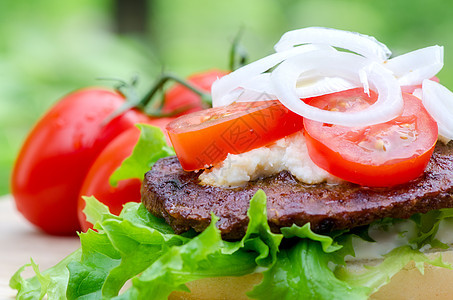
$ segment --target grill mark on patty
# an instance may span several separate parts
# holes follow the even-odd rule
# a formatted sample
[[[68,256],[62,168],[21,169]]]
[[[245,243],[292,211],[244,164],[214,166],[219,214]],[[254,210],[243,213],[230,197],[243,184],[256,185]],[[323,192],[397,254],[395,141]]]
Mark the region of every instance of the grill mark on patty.
[[[273,232],[279,232],[280,227],[286,227],[296,224],[301,226],[310,221],[312,230],[319,233],[326,233],[333,230],[351,228],[368,224],[383,217],[407,218],[416,213],[422,213],[436,209],[453,207],[453,141],[446,145],[438,143],[424,174],[417,179],[399,186],[386,188],[369,188],[346,182],[337,185],[321,184],[311,185],[300,183],[289,172],[285,171],[269,177],[253,181],[242,187],[234,188],[225,188],[200,185],[198,178],[201,172],[187,172],[182,169],[176,157],[168,157],[159,160],[145,176],[142,187],[142,201],[151,213],[165,219],[178,234],[193,228],[197,231],[202,231],[209,225],[211,211],[220,218],[217,225],[225,239],[239,239],[245,234],[248,221],[247,212],[250,200],[258,189],[262,189],[267,195],[267,204],[268,222]]]

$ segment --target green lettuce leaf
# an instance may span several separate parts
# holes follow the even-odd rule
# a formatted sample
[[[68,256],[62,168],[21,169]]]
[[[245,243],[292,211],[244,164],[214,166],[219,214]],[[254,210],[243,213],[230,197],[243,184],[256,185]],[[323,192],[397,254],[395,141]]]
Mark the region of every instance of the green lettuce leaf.
[[[70,274],[66,294],[67,299],[78,299],[82,298],[101,299],[101,290],[104,283],[109,272],[120,263],[120,255],[112,246],[108,238],[105,234],[98,234],[93,231],[89,231],[85,234],[81,235],[82,251],[82,256],[79,260],[75,260],[68,263],[67,267]]]
[[[291,238],[295,237],[302,238],[307,238],[321,243],[323,251],[329,253],[336,251],[342,248],[342,246],[338,244],[329,236],[317,234],[310,230],[310,223],[306,223],[305,225],[301,227],[294,224],[290,227],[285,227],[281,229],[282,233],[285,238]]]
[[[132,178],[137,178],[142,179],[144,174],[147,172],[158,159],[168,156],[175,155],[174,149],[168,146],[165,137],[160,128],[145,124],[138,124],[136,125],[141,131],[139,139],[130,156],[124,160],[120,167],[110,176],[109,181],[112,186],[116,186],[120,180]]]
[[[89,214],[95,207],[104,213],[98,212],[94,215],[100,216],[95,225],[99,232],[90,231],[80,235],[82,244],[82,257],[80,261],[71,263],[68,267],[71,273],[68,289],[68,298],[73,299],[90,296],[95,297],[113,297],[117,295],[124,284],[131,278],[138,275],[165,253],[173,246],[189,242],[188,238],[173,234],[168,225],[164,226],[161,220],[148,213],[141,203],[128,203],[118,217],[105,212],[106,208],[102,208],[103,205],[91,197],[87,199],[87,203],[85,213]]]
[[[255,272],[258,266],[270,268],[277,261],[277,252],[283,236],[271,233],[266,217],[266,196],[261,190],[251,200],[248,213],[250,221],[246,236],[242,240],[235,242],[223,241],[216,225],[217,218],[213,215],[211,224],[203,233],[190,237],[175,235],[167,224],[160,219],[152,216],[141,203],[127,203],[119,217],[110,214],[107,207],[92,197],[87,197],[85,212],[95,224],[96,231],[90,230],[80,235],[81,249],[54,267],[42,273],[35,267],[36,276],[26,280],[21,277],[22,268],[11,278],[11,286],[19,291],[17,299],[42,298],[45,294],[50,299],[94,299],[105,298],[134,299],[142,296],[153,295],[153,299],[165,299],[173,290],[187,290],[185,283],[199,278],[221,276],[239,276]],[[133,286],[123,294],[118,296],[120,290],[130,278]]]
[[[211,224],[207,229],[184,245],[172,247],[169,251],[153,264],[138,278],[134,278],[132,290],[127,293],[145,298],[152,294],[154,299],[167,299],[171,292],[175,290],[188,291],[185,283],[202,278],[224,276],[240,276],[254,272],[258,266],[265,267],[270,267],[276,262],[278,248],[283,237],[282,235],[271,233],[267,220],[266,205],[266,197],[263,191],[258,191],[251,200],[248,212],[249,222],[246,234],[241,241],[235,242],[223,241],[219,231],[214,224],[218,220],[213,214]]]
[[[418,236],[411,240],[411,242],[416,244],[419,249],[425,245],[429,245],[434,248],[446,249],[450,247],[443,243],[436,238],[436,234],[439,228],[440,222],[445,219],[453,217],[453,208],[448,208],[427,212],[429,213],[424,214],[417,214],[411,217],[410,219],[415,222],[419,229]]]
[[[237,242],[223,241],[216,225],[217,218],[213,215],[210,226],[200,234],[190,233],[184,236],[174,234],[170,226],[162,220],[151,215],[141,203],[128,203],[119,216],[112,215],[104,205],[92,197],[88,198],[85,212],[95,224],[96,230],[80,234],[81,248],[50,269],[41,272],[33,260],[31,266],[37,275],[26,280],[20,275],[26,266],[19,269],[11,279],[10,286],[18,290],[17,299],[42,299],[45,295],[49,299],[133,299],[142,298],[165,299],[175,290],[188,291],[186,283],[206,277],[239,276],[255,272],[263,272],[263,281],[249,293],[250,297],[260,299],[366,299],[408,263],[413,260],[421,272],[425,263],[447,268],[452,268],[439,258],[431,260],[421,253],[416,243],[396,248],[386,254],[382,263],[376,266],[364,268],[361,272],[350,270],[344,262],[346,256],[354,254],[352,239],[365,236],[364,243],[370,243],[367,233],[357,235],[350,232],[338,232],[328,236],[313,233],[308,225],[283,228],[281,234],[272,233],[267,222],[265,193],[259,190],[251,200],[248,212],[249,222],[245,237]],[[442,210],[432,216],[421,216],[415,221],[418,229],[414,236],[434,241],[435,236],[427,236],[441,219],[452,217],[452,210]],[[401,221],[379,223],[377,228],[386,228]],[[121,289],[129,280],[132,285],[120,294]],[[421,224],[426,218],[428,225]]]
[[[378,265],[370,267],[365,267],[363,271],[349,270],[346,265],[338,267],[334,274],[343,281],[348,283],[352,286],[368,287],[371,292],[375,292],[382,286],[389,282],[392,276],[397,273],[406,266],[409,262],[413,261],[421,273],[424,274],[424,265],[425,263],[444,268],[453,269],[450,265],[443,262],[441,256],[431,260],[424,254],[418,250],[414,249],[409,246],[403,246],[396,248],[384,256],[383,262]]]
[[[320,242],[307,239],[302,239],[294,245],[288,248],[281,250],[278,257],[277,263],[269,270],[264,273],[264,278],[262,283],[249,293],[249,297],[260,299],[367,299],[370,293],[369,288],[363,287],[354,287],[347,283],[337,278],[327,264],[333,259],[329,253],[325,253]]]
[[[81,256],[81,249],[78,249],[53,267],[43,272],[40,271],[38,266],[32,259],[30,264],[24,265],[14,274],[10,280],[10,287],[19,291],[15,299],[42,299],[46,294],[48,299],[65,299],[66,290],[69,278],[69,273],[67,266],[70,262],[79,260]],[[26,280],[21,275],[25,268],[31,266],[36,274],[36,276]]]
[[[249,220],[246,233],[240,242],[225,242],[223,246],[222,252],[226,254],[234,253],[236,251],[242,248],[259,253],[261,254],[255,259],[258,266],[266,266],[275,262],[277,255],[278,249],[283,237],[283,234],[275,234],[271,232],[267,219],[267,198],[263,190],[258,190],[254,196],[250,201],[250,206],[247,213]]]

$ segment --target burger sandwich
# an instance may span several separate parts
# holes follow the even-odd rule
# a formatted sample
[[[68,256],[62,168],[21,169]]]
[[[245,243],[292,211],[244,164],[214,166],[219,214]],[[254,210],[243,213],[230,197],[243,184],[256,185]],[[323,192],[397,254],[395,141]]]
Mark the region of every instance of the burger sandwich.
[[[372,37],[340,30],[313,27],[286,32],[275,46],[275,53],[240,68],[216,81],[212,88],[213,108],[179,117],[167,126],[175,154],[157,160],[157,153],[173,153],[171,149],[156,149],[151,141],[166,139],[157,128],[143,126],[142,140],[147,139],[152,143],[138,143],[136,147],[151,146],[134,152],[133,159],[148,168],[142,184],[142,203],[127,203],[119,216],[112,215],[104,205],[92,198],[86,198],[86,216],[96,229],[80,234],[81,248],[51,269],[43,271],[32,261],[36,276],[26,280],[17,272],[10,281],[21,299],[38,297],[80,299],[399,299],[450,298],[453,293],[452,253],[450,247],[453,243],[453,137],[453,94],[434,77],[443,66],[443,47],[432,46],[394,57],[386,46]]]

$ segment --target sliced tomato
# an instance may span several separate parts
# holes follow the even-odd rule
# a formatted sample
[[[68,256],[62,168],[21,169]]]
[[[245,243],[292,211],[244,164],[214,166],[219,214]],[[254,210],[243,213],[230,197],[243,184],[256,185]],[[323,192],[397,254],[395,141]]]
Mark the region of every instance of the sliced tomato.
[[[327,124],[306,119],[304,120],[305,134],[310,157],[316,164],[330,173],[342,179],[365,186],[374,186],[378,187],[391,186],[407,182],[420,176],[426,167],[434,149],[437,138],[437,125],[424,108],[420,100],[412,95],[403,93],[404,109],[401,115],[393,120],[385,123],[371,126],[356,128]],[[322,96],[306,100],[309,104],[323,109],[343,111],[351,111],[363,109],[375,102],[377,98],[376,94],[367,95],[363,93],[363,89],[354,89]]]
[[[303,118],[289,110],[278,101],[267,101],[234,103],[228,106],[209,109],[182,116],[169,123],[167,128],[170,139],[181,164],[185,170],[190,171],[204,168],[224,160],[228,154],[239,154],[263,146],[283,137],[300,130],[303,128]]]

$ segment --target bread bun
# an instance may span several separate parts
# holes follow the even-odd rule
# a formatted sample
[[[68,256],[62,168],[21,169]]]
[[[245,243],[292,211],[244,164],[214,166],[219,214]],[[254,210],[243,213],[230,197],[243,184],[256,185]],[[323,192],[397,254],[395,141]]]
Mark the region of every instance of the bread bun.
[[[221,277],[201,279],[190,282],[186,284],[191,291],[190,293],[178,291],[172,293],[168,299],[171,300],[218,300],[222,299],[226,300],[229,299],[236,300],[249,299],[246,295],[247,292],[253,289],[253,286],[259,284],[264,276],[260,273],[254,273],[238,277]]]
[[[427,299],[453,299],[453,270],[448,269],[425,264],[424,274],[421,274],[413,262],[411,262],[391,279],[391,281],[380,289],[369,298],[373,300],[406,299],[416,300]],[[445,263],[453,264],[453,250],[440,253],[438,252],[426,254],[431,259],[433,259],[439,255],[441,255]]]
[[[453,270],[443,268],[425,264],[424,274],[421,274],[414,263],[410,263],[393,277],[388,284],[380,288],[377,292],[370,296],[370,300],[388,300],[395,299],[402,300],[409,299],[413,300],[440,299],[453,299]],[[256,273],[238,277],[222,277],[197,280],[189,283],[187,285],[191,292],[173,292],[168,299],[175,300],[220,300],[235,299],[233,300],[250,299],[244,294],[254,288],[252,287],[262,281],[262,274]],[[427,253],[427,255],[431,260],[441,254],[446,263],[453,264],[453,250],[450,251]],[[354,261],[350,263],[352,268],[363,268],[363,265],[371,265],[381,262],[377,259],[372,261]]]

